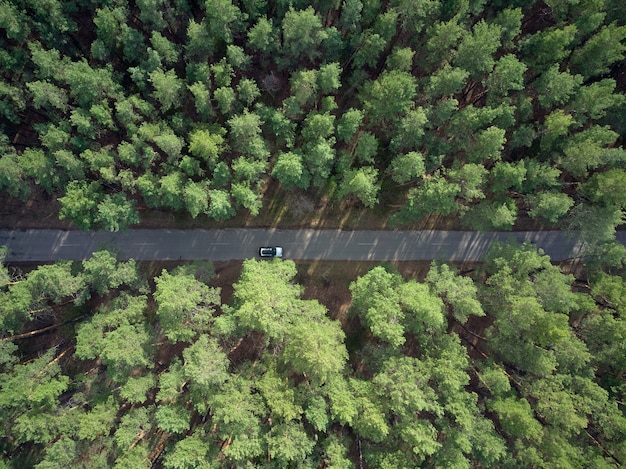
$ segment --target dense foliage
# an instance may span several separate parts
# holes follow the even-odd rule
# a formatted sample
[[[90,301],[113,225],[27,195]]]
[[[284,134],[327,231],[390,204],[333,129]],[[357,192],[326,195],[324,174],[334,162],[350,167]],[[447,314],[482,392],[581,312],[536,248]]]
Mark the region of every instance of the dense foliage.
[[[3,268],[0,290],[0,467],[181,468],[290,467],[294,468],[517,467],[617,467],[626,461],[625,290],[623,265],[606,270],[591,267],[588,282],[575,282],[532,246],[499,245],[492,249],[484,266],[470,277],[461,275],[448,265],[433,263],[425,279],[404,278],[390,267],[377,266],[351,283],[352,304],[349,317],[340,321],[316,299],[303,299],[294,262],[245,260],[229,305],[222,302],[220,289],[212,285],[213,267],[205,262],[182,265],[148,280],[133,261],[119,262],[107,251],[98,251],[89,261],[41,266],[25,274]]]
[[[116,230],[139,221],[138,209],[160,208],[221,221],[243,211],[258,215],[267,184],[279,184],[283,190],[307,190],[312,197],[332,197],[368,207],[393,205],[395,223],[408,223],[432,214],[459,216],[472,229],[510,229],[521,216],[588,230],[601,241],[610,238],[623,217],[626,153],[620,145],[626,119],[624,92],[625,12],[619,0],[548,1],[520,0],[506,2],[419,0],[268,1],[264,0],[66,0],[1,0],[0,5],[0,189],[25,201],[35,187],[61,202],[60,217],[73,220],[78,227]],[[602,212],[599,221],[587,214]]]

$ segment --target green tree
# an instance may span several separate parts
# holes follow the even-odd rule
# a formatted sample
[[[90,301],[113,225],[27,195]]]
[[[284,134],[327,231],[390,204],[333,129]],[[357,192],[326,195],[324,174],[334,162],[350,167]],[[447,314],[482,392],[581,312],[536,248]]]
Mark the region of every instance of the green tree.
[[[424,175],[425,170],[424,157],[421,153],[415,151],[405,154],[397,155],[391,162],[390,166],[391,176],[393,180],[399,184],[405,184],[411,181],[417,180]]]
[[[325,316],[326,310],[320,304],[307,302],[313,311],[320,310],[313,318],[306,318],[296,323],[287,333],[283,355],[285,361],[298,373],[303,374],[310,379],[312,384],[318,386],[323,385],[333,377],[340,375],[348,358],[348,353],[344,344],[345,335],[337,321],[328,320]]]
[[[616,227],[624,222],[625,218],[623,211],[619,207],[613,206],[607,206],[591,205],[582,203],[574,206],[566,223],[567,228],[578,233],[581,242],[585,244],[584,248],[589,249],[596,248],[604,243],[609,242],[615,239]]]
[[[322,26],[321,19],[310,6],[303,10],[297,10],[290,8],[285,15],[282,22],[283,38],[283,52],[291,63],[296,63],[303,56],[312,62],[319,57],[321,52],[320,45],[327,35]]]
[[[408,47],[404,48],[396,47],[392,52],[387,59],[386,64],[386,68],[392,70],[397,70],[401,71],[410,72],[413,68],[413,59],[415,55],[415,51]]]
[[[377,196],[380,189],[380,183],[377,184],[378,170],[370,166],[348,170],[345,174],[339,190],[339,197],[345,197],[349,195],[355,195],[366,207],[371,208],[379,202]]]
[[[181,104],[181,95],[183,88],[182,80],[178,78],[174,70],[165,71],[158,69],[149,74],[151,84],[154,88],[152,95],[161,105],[161,109],[165,112],[174,108],[178,108]]]
[[[217,101],[218,107],[222,115],[226,116],[230,116],[232,114],[234,106],[236,99],[235,90],[228,86],[217,88],[214,92],[214,99]]]
[[[321,66],[317,74],[317,80],[319,88],[322,94],[326,95],[331,94],[339,89],[341,85],[341,76],[342,70],[339,63],[333,62]]]
[[[505,201],[500,201],[484,200],[480,202],[463,215],[463,221],[468,224],[475,230],[479,231],[502,230],[511,230],[517,219],[518,214],[518,210],[513,199]]]
[[[616,22],[602,27],[595,35],[590,38],[580,47],[573,52],[571,60],[574,70],[579,71],[585,78],[589,78],[609,72],[610,66],[624,58],[626,34],[626,26],[618,26]]]
[[[428,123],[428,119],[423,108],[420,107],[410,111],[403,117],[399,123],[397,131],[393,137],[391,143],[391,147],[403,150],[413,151],[417,150],[422,142],[422,138],[425,133],[425,128]]]
[[[267,340],[274,339],[282,340],[299,312],[296,301],[301,293],[301,287],[291,283],[296,274],[295,264],[291,261],[264,262],[253,259],[245,260],[239,280],[234,286],[234,304],[233,315],[242,327],[264,333]],[[258,281],[263,278],[263,282]]]
[[[229,377],[228,367],[229,363],[228,357],[222,350],[216,339],[203,334],[191,345],[183,351],[184,361],[183,370],[183,374],[187,383],[190,388],[191,397],[193,405],[199,412],[204,413],[208,410],[206,406],[206,400],[209,395],[217,391],[222,384],[226,382]]]
[[[534,86],[539,95],[539,102],[543,108],[548,109],[556,105],[562,105],[568,102],[571,96],[575,94],[578,88],[584,80],[581,75],[572,75],[567,71],[560,72],[558,63],[549,68],[535,81]]]
[[[357,157],[361,162],[368,163],[373,163],[378,150],[378,141],[372,133],[368,132],[363,132],[359,134],[359,136],[355,148],[355,152]]]
[[[602,127],[597,125],[592,126],[571,136],[563,145],[563,153],[558,159],[559,164],[567,171],[571,173],[576,177],[586,176],[590,169],[594,169],[609,161],[612,156],[612,150],[607,148],[614,143],[619,135],[607,126]]]
[[[139,280],[139,275],[135,261],[132,259],[126,262],[118,262],[114,254],[106,250],[101,250],[93,253],[89,259],[82,262],[82,276],[89,289],[100,295],[104,295],[108,293],[110,289],[116,289],[122,285],[135,286]]]
[[[157,31],[153,31],[150,38],[150,42],[155,51],[158,53],[161,59],[164,64],[172,64],[177,62],[179,58],[180,52],[178,47]]]
[[[401,28],[406,32],[410,34],[417,34],[421,32],[427,24],[431,23],[440,14],[441,4],[436,1],[426,0],[414,2],[403,0],[395,0],[392,4],[397,10]]]
[[[120,94],[120,85],[114,80],[112,67],[108,66],[104,68],[92,68],[85,59],[80,61],[67,63],[63,72],[63,77],[64,81],[69,87],[70,91],[70,95],[78,104],[81,108],[86,109],[108,97],[114,98]]]
[[[148,399],[148,392],[156,387],[156,376],[149,372],[144,376],[133,376],[129,378],[120,390],[120,397],[131,404],[144,404]]]
[[[355,70],[359,70],[366,66],[370,68],[374,68],[378,62],[388,42],[384,37],[370,30],[368,30],[362,34],[362,40],[353,58],[352,66]]]
[[[225,60],[227,59],[223,59],[211,65],[211,72],[213,72],[213,80],[216,87],[223,88],[230,86],[235,75],[235,71],[232,66]]]
[[[239,99],[245,106],[249,108],[260,95],[261,97],[261,93],[256,83],[253,79],[246,78],[242,78],[237,86],[237,92]]]
[[[211,168],[216,165],[222,153],[225,151],[226,147],[223,137],[220,132],[214,133],[207,130],[195,130],[189,133],[189,149],[190,153],[207,164]]]
[[[144,407],[139,407],[129,411],[129,412],[121,417],[120,423],[114,434],[114,439],[116,444],[120,449],[125,450],[133,445],[141,435],[150,430],[152,426],[152,422],[151,421],[153,417],[148,409]]]
[[[18,165],[24,175],[31,178],[47,192],[52,193],[55,188],[57,178],[55,170],[50,157],[45,154],[41,149],[26,149],[19,158]]]
[[[521,42],[521,49],[525,56],[525,62],[529,67],[537,72],[541,72],[546,70],[555,63],[559,63],[568,56],[571,52],[569,48],[574,42],[577,34],[577,29],[575,25],[568,25],[561,28],[548,28],[537,32],[524,38]]]
[[[523,398],[519,399],[515,397],[510,397],[503,399],[494,401],[490,406],[498,416],[500,422],[505,432],[512,436],[519,437],[523,437],[531,441],[540,439],[542,435],[542,430],[541,423],[534,418],[531,407],[527,400]]]
[[[188,23],[186,34],[187,42],[185,46],[185,57],[188,62],[205,62],[213,53],[215,48],[213,38],[210,34],[204,20],[199,23],[192,19]]]
[[[33,441],[47,444],[52,440],[54,428],[31,429],[30,437],[25,438],[21,433],[22,422],[27,423],[29,419],[46,413],[55,409],[60,395],[68,388],[69,378],[61,373],[61,369],[58,361],[54,361],[55,349],[49,349],[43,355],[23,364],[15,365],[11,370],[7,370],[0,375],[0,409],[3,425],[3,434],[8,435],[13,435],[24,441]]]
[[[313,104],[318,96],[318,89],[317,70],[299,70],[292,74],[290,78],[291,91],[291,95],[294,99],[296,105],[300,108],[304,108]]]
[[[231,439],[231,445],[223,452],[229,459],[243,463],[265,454],[266,447],[263,441],[264,434],[262,433],[261,420],[266,414],[266,409],[261,395],[253,390],[252,382],[241,377],[233,377],[226,382],[219,392],[210,396],[208,402],[209,406],[212,410],[213,423],[217,425],[216,431],[220,438],[224,440]]]
[[[472,33],[465,36],[459,45],[454,63],[458,67],[469,72],[471,77],[475,77],[485,72],[489,72],[493,69],[495,62],[493,55],[501,45],[502,28],[496,24],[490,24],[481,19],[472,29]]]
[[[278,465],[283,467],[292,464],[298,465],[304,461],[307,455],[311,453],[315,444],[308,436],[301,423],[291,422],[273,426],[267,435],[267,444],[269,457],[273,459]]]
[[[569,134],[569,129],[574,123],[574,117],[570,114],[566,114],[561,108],[552,112],[545,117],[543,134],[541,138],[541,148],[545,150],[549,150],[553,147],[562,144],[563,137]]]
[[[451,67],[448,63],[445,66],[429,76],[428,81],[425,87],[425,92],[428,97],[432,99],[441,97],[450,96],[459,93],[466,84],[469,76],[469,72],[457,67]]]
[[[262,206],[262,202],[260,194],[251,187],[249,181],[245,181],[232,184],[231,189],[232,197],[235,203],[249,210],[252,216],[257,216]]]
[[[425,177],[419,187],[410,189],[407,201],[396,216],[399,222],[407,222],[419,219],[432,213],[437,213],[441,215],[449,215],[458,210],[460,207],[456,200],[462,188],[459,185],[448,181],[438,172],[429,177]]]
[[[264,17],[261,17],[254,26],[249,29],[247,33],[248,41],[248,46],[252,49],[263,53],[269,55],[277,51],[279,47],[279,33],[268,18]]]
[[[188,181],[184,188],[183,197],[186,209],[191,214],[192,218],[196,218],[201,213],[205,213],[209,206],[209,196],[207,186],[207,184],[201,183],[197,183],[193,181]]]
[[[187,86],[194,98],[194,103],[195,109],[199,116],[206,121],[215,114],[210,99],[210,93],[205,84],[200,82],[196,82],[191,85]]]
[[[226,49],[226,57],[228,62],[234,69],[241,70],[246,70],[250,63],[251,57],[247,55],[241,47],[235,45],[229,44]]]
[[[210,217],[216,220],[221,221],[228,219],[236,214],[231,202],[230,195],[226,191],[219,189],[209,190],[209,206],[206,213]]]
[[[92,359],[99,358],[107,368],[107,375],[119,383],[124,383],[129,377],[132,371],[141,367],[147,367],[151,362],[149,352],[152,339],[143,317],[146,306],[146,296],[135,297],[128,295],[121,295],[107,308],[94,315],[90,322],[83,323],[78,330],[76,349],[76,356],[82,359]]]
[[[477,133],[474,140],[470,145],[467,152],[470,162],[475,163],[481,163],[489,160],[493,161],[497,161],[501,159],[501,152],[504,148],[506,142],[505,129],[502,129],[496,126],[491,126]]]
[[[190,424],[191,414],[186,408],[178,404],[162,404],[158,406],[155,415],[155,420],[158,428],[168,432],[181,434],[190,429]]]
[[[483,165],[477,164],[469,163],[457,168],[451,169],[448,173],[451,182],[458,184],[461,187],[460,196],[468,202],[477,199],[484,199],[485,195],[483,190],[485,186],[486,178],[488,171]]]
[[[320,139],[328,138],[334,134],[334,126],[335,116],[328,113],[316,113],[312,112],[305,119],[301,134],[307,142],[315,142]]]
[[[399,287],[400,304],[406,314],[407,329],[418,335],[428,333],[438,332],[442,331],[447,323],[444,313],[444,305],[441,299],[431,293],[428,285],[412,280],[410,280]]]
[[[103,199],[98,203],[97,212],[95,219],[96,226],[108,231],[118,231],[131,225],[139,223],[139,216],[136,210],[134,201],[128,200],[124,193],[120,192],[112,195],[108,194],[104,195]]]
[[[607,206],[614,206],[622,209],[626,208],[626,171],[619,169],[610,169],[610,170],[593,174],[581,187],[580,192],[588,198],[592,203]]]
[[[231,148],[238,152],[252,156],[260,160],[265,160],[269,155],[265,142],[261,136],[261,126],[263,123],[260,117],[255,113],[251,113],[246,110],[242,114],[236,115],[228,120],[230,131],[228,136]]]
[[[172,451],[167,453],[164,460],[164,466],[168,469],[189,469],[193,468],[202,469],[213,469],[217,466],[210,460],[214,459],[210,455],[210,448],[209,443],[200,430],[196,430],[194,433],[184,438],[176,443]]]
[[[160,203],[166,207],[176,210],[180,210],[183,206],[184,199],[183,198],[183,190],[185,183],[185,179],[186,179],[182,173],[177,171],[178,172],[173,172],[161,178],[158,182],[158,190]]]
[[[320,187],[324,185],[330,175],[335,158],[334,139],[318,139],[320,140],[306,146],[303,153],[303,160],[309,173],[312,178],[312,182],[315,187]]]
[[[308,173],[303,164],[302,155],[297,152],[287,152],[279,154],[273,169],[272,172],[272,176],[276,177],[285,190],[289,190],[298,187],[306,190],[310,184],[310,178]]]
[[[521,161],[516,163],[501,162],[497,162],[490,173],[490,178],[492,182],[491,189],[495,194],[505,194],[512,188],[516,190],[520,190],[525,179],[527,171],[524,162]]]
[[[69,97],[67,91],[47,81],[41,81],[39,80],[26,83],[26,85],[31,94],[33,101],[33,105],[37,110],[42,108],[50,111],[55,109],[63,112],[67,111]]]
[[[30,192],[30,187],[25,181],[23,172],[19,164],[18,154],[11,152],[6,152],[0,158],[0,189],[8,192],[11,196],[23,199],[27,197]]]
[[[455,319],[462,324],[466,323],[470,316],[485,316],[482,306],[477,297],[477,288],[471,278],[458,275],[458,274],[445,264],[438,264],[433,262],[427,275],[426,280],[436,294],[443,298],[444,302],[448,305]]]
[[[574,201],[566,194],[559,192],[553,192],[543,191],[534,196],[529,197],[529,201],[531,208],[528,214],[531,218],[541,218],[551,223],[556,223],[567,214],[574,204]]]
[[[366,82],[359,97],[363,104],[364,110],[369,119],[370,123],[377,123],[381,121],[395,121],[404,115],[410,108],[416,95],[416,82],[414,77],[408,73],[394,70],[395,71],[384,72],[375,80]]]
[[[215,307],[220,304],[220,289],[211,288],[195,279],[192,275],[182,274],[171,274],[164,269],[160,276],[155,278],[156,288],[154,295],[157,305],[157,314],[162,330],[167,336],[168,340],[174,343],[182,341],[187,342],[194,338],[197,334],[206,330],[212,324]]]
[[[426,30],[426,49],[428,53],[427,59],[429,64],[438,64],[449,63],[454,57],[459,42],[462,36],[466,33],[465,26],[459,23],[459,18],[455,17],[446,22],[440,21],[435,22]]]
[[[352,294],[352,306],[362,319],[373,335],[397,348],[405,342],[404,334],[405,330],[403,325],[405,314],[399,304],[400,300],[398,288],[402,281],[400,275],[387,272],[383,267],[375,267],[366,274],[350,284],[350,290]]]
[[[486,80],[485,84],[490,94],[497,97],[501,97],[508,96],[510,91],[519,91],[524,89],[525,85],[524,75],[527,69],[526,65],[520,61],[512,54],[506,54],[499,59],[496,63],[493,71]]]
[[[70,218],[78,227],[84,230],[88,230],[95,224],[96,210],[98,204],[102,196],[102,187],[97,183],[93,182],[91,183],[71,181],[66,188],[66,194],[59,199],[61,206],[59,214],[60,219]]]
[[[615,93],[616,82],[612,79],[604,79],[585,86],[580,87],[571,105],[572,109],[576,110],[578,122],[583,123],[585,118],[597,120],[604,117],[609,109],[623,105],[626,99],[623,94]]]
[[[351,108],[343,114],[337,123],[337,136],[342,142],[348,143],[356,133],[361,125],[363,118],[363,112],[360,110]]]
[[[234,34],[242,31],[246,17],[236,5],[230,0],[209,0],[203,5],[203,9],[206,14],[204,20],[209,33],[209,37],[215,42],[216,46],[224,44],[230,44],[233,42]]]
[[[382,443],[388,435],[390,431],[389,426],[385,418],[385,410],[382,402],[377,397],[375,392],[374,383],[367,381],[352,378],[350,381],[350,386],[353,390],[359,411],[351,426],[359,436],[376,443]]]

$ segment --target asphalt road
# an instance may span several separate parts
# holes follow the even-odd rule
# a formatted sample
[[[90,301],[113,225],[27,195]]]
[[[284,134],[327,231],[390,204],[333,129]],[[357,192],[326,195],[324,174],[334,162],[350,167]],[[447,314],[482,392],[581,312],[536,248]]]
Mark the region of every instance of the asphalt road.
[[[351,260],[358,261],[417,260],[468,261],[480,260],[494,240],[515,239],[520,242],[528,240],[540,247],[555,261],[579,256],[580,245],[571,233],[556,231],[526,232],[501,232],[483,233],[464,231],[362,231],[314,230],[236,229],[197,230],[137,229],[114,233],[50,230],[0,230],[0,246],[7,245],[9,252],[5,262],[39,262],[61,260],[87,260],[94,251],[104,248],[116,250],[119,259],[154,260],[183,260],[204,259],[216,261],[233,260],[256,257],[260,246],[283,246],[285,258],[304,260]],[[618,241],[626,245],[626,233],[618,232]]]

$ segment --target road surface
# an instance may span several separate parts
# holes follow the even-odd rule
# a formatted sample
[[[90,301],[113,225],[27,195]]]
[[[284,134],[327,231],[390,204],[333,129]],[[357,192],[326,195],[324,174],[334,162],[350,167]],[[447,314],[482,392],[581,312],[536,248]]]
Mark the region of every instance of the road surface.
[[[556,231],[524,232],[498,232],[484,233],[465,231],[374,231],[239,229],[193,230],[136,229],[116,233],[49,230],[0,230],[0,246],[7,245],[9,249],[5,262],[40,262],[62,260],[87,260],[94,251],[105,248],[116,250],[119,259],[154,260],[185,260],[204,259],[216,261],[233,260],[256,257],[260,246],[283,246],[286,258],[301,260],[406,261],[415,260],[468,261],[480,260],[494,240],[530,241],[540,247],[555,261],[579,256],[580,245],[571,233]],[[618,241],[626,245],[626,233],[618,232]]]

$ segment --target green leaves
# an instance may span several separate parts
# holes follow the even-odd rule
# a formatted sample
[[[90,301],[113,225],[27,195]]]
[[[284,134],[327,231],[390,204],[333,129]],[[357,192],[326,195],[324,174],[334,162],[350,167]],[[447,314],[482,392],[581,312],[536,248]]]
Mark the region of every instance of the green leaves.
[[[304,55],[310,61],[316,59],[321,53],[319,46],[323,40],[328,36],[323,28],[321,20],[312,7],[309,7],[304,10],[297,11],[292,8],[286,13],[282,22],[283,38],[283,49],[285,54],[291,59]]]
[[[76,355],[83,359],[92,359],[99,358],[107,367],[107,374],[115,381],[122,383],[127,379],[133,370],[150,365],[148,354],[152,337],[144,323],[143,313],[146,306],[146,298],[141,296],[135,297],[128,295],[122,295],[116,299],[108,310],[104,310],[94,315],[90,322],[82,324],[77,333]]]
[[[220,302],[220,290],[211,288],[197,280],[191,275],[181,273],[171,274],[163,269],[161,276],[155,278],[156,288],[154,296],[158,306],[157,313],[163,331],[171,342],[188,341],[195,337],[197,333],[205,331],[212,322],[215,308]]]
[[[618,26],[615,22],[604,26],[581,47],[572,54],[572,64],[587,78],[603,74],[608,72],[611,65],[623,59],[626,48],[624,42],[626,39],[626,26]]]
[[[416,94],[416,81],[413,76],[405,72],[394,70],[395,71],[383,72],[376,80],[367,82],[363,87],[362,91],[359,95],[359,99],[362,101],[364,109],[371,125],[380,121],[392,121],[396,120],[408,111]]]
[[[361,168],[348,170],[345,174],[339,190],[339,197],[343,198],[349,195],[355,195],[366,207],[371,208],[378,203],[377,195],[380,190],[380,183],[377,182],[378,171],[374,167],[367,166]]]
[[[288,331],[284,353],[284,360],[298,373],[307,376],[316,387],[324,384],[335,376],[340,375],[348,358],[348,354],[344,344],[345,335],[338,322],[329,320],[323,316],[325,309],[321,308],[322,315],[310,321],[299,322]]]
[[[426,278],[426,282],[431,285],[435,293],[443,298],[446,304],[451,308],[454,318],[462,324],[466,323],[470,316],[484,316],[485,314],[481,305],[477,298],[477,289],[471,278],[461,276],[452,270],[445,264],[437,264],[433,262]]]
[[[215,166],[219,160],[221,154],[225,151],[226,147],[223,136],[219,133],[213,133],[207,130],[194,130],[189,135],[189,150],[192,155],[206,163],[211,168]]]
[[[497,414],[500,422],[505,432],[510,435],[517,437],[522,437],[529,440],[538,440],[542,435],[541,424],[533,417],[531,407],[526,399],[519,399],[512,397],[501,400],[496,400],[490,405]]]
[[[370,467],[599,467],[622,459],[626,425],[617,402],[624,402],[624,293],[620,276],[625,249],[611,241],[624,217],[623,95],[617,92],[626,32],[619,1],[545,2],[549,8],[508,8],[483,2],[425,0],[286,2],[212,0],[201,2],[147,0],[90,7],[79,2],[4,2],[0,11],[2,41],[0,100],[0,188],[14,199],[42,193],[60,202],[60,216],[82,229],[118,230],[137,222],[147,208],[185,213],[197,223],[225,221],[241,211],[258,216],[268,195],[282,201],[280,190],[301,190],[305,199],[354,208],[368,221],[367,207],[399,208],[391,222],[462,224],[481,231],[527,225],[526,217],[578,231],[591,269],[575,280],[530,247],[495,247],[483,264],[462,274],[444,264],[433,264],[428,272],[402,275],[379,267],[362,276],[309,282],[292,262],[245,262],[230,305],[220,305],[220,293],[191,267],[162,272],[152,284],[133,262],[119,263],[111,253],[98,252],[85,263],[59,263],[25,271],[5,269],[0,288],[0,321],[3,333],[22,338],[1,342],[0,406],[5,459],[22,466],[140,467],[153,462],[168,468],[353,466],[355,453]],[[338,295],[342,279],[351,283],[352,307]],[[94,24],[94,35],[78,34],[84,24]],[[223,282],[228,270],[212,281]]]
[[[482,73],[489,72],[493,68],[495,61],[492,57],[501,44],[501,39],[502,29],[499,25],[486,23],[483,19],[474,25],[471,35],[467,34],[461,42],[458,48],[455,61],[455,65],[469,72],[471,76],[476,76]]]
[[[229,361],[225,353],[223,352],[216,339],[203,334],[189,347],[185,349],[183,353],[184,359],[183,373],[187,381],[208,389],[216,388],[223,384],[229,377],[228,370]]]
[[[404,313],[399,304],[400,299],[396,290],[402,281],[399,275],[390,273],[381,267],[375,267],[364,276],[351,283],[350,290],[353,296],[353,308],[362,315],[364,321],[374,336],[380,338],[394,347],[399,347],[405,342],[403,322],[404,318]]]
[[[270,338],[282,339],[289,324],[296,319],[297,310],[294,306],[301,292],[300,287],[290,283],[296,274],[295,264],[291,261],[283,261],[265,262],[251,259],[245,261],[239,281],[234,286],[235,316],[243,327],[262,332]],[[263,283],[257,280],[263,278]]]

